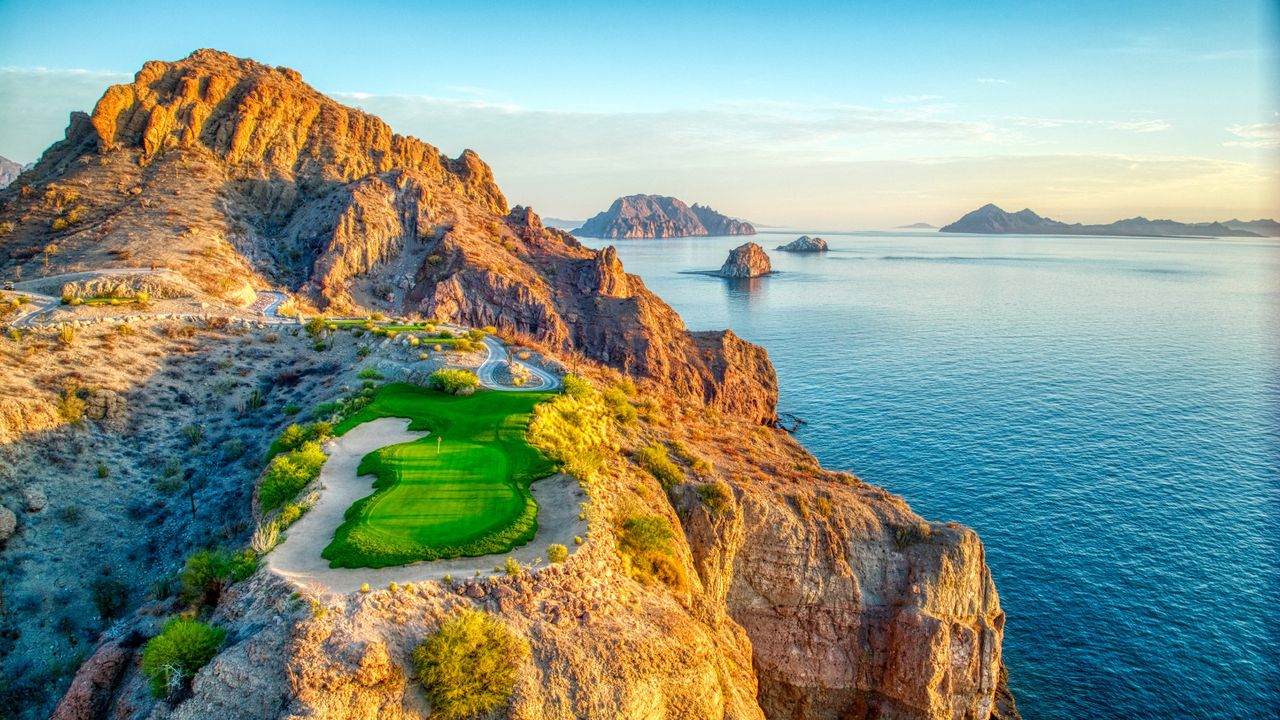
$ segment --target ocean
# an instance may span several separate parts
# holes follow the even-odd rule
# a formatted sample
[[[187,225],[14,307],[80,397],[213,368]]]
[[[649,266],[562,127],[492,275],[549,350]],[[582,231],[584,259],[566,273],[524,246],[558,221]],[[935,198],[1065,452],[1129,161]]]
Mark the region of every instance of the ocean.
[[[1280,239],[1193,239],[948,235],[931,232],[821,233],[832,249],[823,255],[793,255],[772,250],[802,233],[789,231],[756,236],[584,242],[593,247],[615,244],[626,267],[675,308],[692,330],[727,328],[767,348],[780,376],[780,408],[805,420],[796,436],[828,467],[848,470],[903,497],[930,520],[960,522],[979,531],[1008,617],[1004,649],[1012,689],[1027,720],[1101,718],[1280,718],[1280,293]],[[718,269],[729,249],[749,239],[767,248],[777,274],[752,281],[730,281],[681,271]]]

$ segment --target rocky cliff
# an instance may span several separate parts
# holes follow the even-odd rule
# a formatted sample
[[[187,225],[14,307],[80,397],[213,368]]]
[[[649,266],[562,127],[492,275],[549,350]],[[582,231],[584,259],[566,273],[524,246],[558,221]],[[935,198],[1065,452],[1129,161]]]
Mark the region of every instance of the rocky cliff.
[[[623,268],[614,249],[588,250],[523,207],[509,208],[486,166],[471,152],[452,159],[312,90],[292,71],[203,50],[177,63],[148,63],[132,83],[109,90],[92,115],[75,114],[65,137],[0,197],[0,269],[30,277],[104,267],[164,266],[212,317],[195,325],[162,319],[75,325],[67,336],[42,330],[1,344],[0,413],[0,534],[6,535],[0,567],[0,704],[25,718],[411,718],[430,714],[422,684],[412,675],[411,650],[459,608],[488,611],[530,644],[502,718],[948,719],[1001,717],[1003,616],[977,536],[963,527],[928,523],[888,493],[822,467],[789,435],[773,426],[778,385],[766,352],[728,332],[688,332],[678,315]],[[167,698],[153,699],[140,669],[140,650],[166,617],[192,609],[173,593],[184,557],[203,547],[245,548],[254,529],[253,484],[272,439],[296,413],[342,401],[371,364],[395,373],[422,361],[416,350],[346,334],[318,344],[302,332],[230,322],[215,312],[252,296],[254,287],[279,287],[305,308],[430,315],[472,325],[494,325],[580,375],[596,388],[590,432],[602,434],[599,468],[581,477],[590,531],[565,563],[504,576],[435,580],[344,595],[289,584],[261,570],[243,582],[216,585],[200,616],[228,633],[216,657]],[[639,517],[656,528],[657,547],[637,556],[629,525]],[[642,459],[650,451],[664,454],[676,470],[662,476]]]
[[[762,247],[755,243],[749,242],[731,250],[725,262],[716,274],[722,277],[731,278],[752,278],[766,275],[772,272],[770,260]]]
[[[800,237],[793,241],[784,245],[777,246],[776,250],[789,252],[806,253],[827,252],[828,246],[825,240],[819,237],[811,237],[806,235]]]
[[[677,198],[657,195],[631,195],[616,199],[609,209],[591,218],[573,232],[581,236],[616,239],[637,239],[698,236],[753,235],[756,231],[750,224],[721,214],[708,207],[695,204],[691,207]]]
[[[760,380],[732,396],[723,392],[712,368],[726,364],[686,331],[676,314],[610,257],[583,247],[569,234],[545,227],[530,208],[510,209],[488,166],[469,150],[452,160],[421,140],[396,134],[380,119],[332,101],[303,82],[297,72],[203,49],[178,62],[148,62],[131,83],[108,88],[91,115],[74,113],[64,139],[50,148],[20,183],[0,194],[0,271],[29,277],[63,270],[156,265],[176,270],[219,302],[251,303],[254,288],[274,287],[295,293],[301,304],[327,312],[413,314],[479,326],[489,325],[603,362],[641,377],[659,378],[720,408],[760,407],[754,421],[773,423],[777,384],[764,351],[755,347],[748,367]]]

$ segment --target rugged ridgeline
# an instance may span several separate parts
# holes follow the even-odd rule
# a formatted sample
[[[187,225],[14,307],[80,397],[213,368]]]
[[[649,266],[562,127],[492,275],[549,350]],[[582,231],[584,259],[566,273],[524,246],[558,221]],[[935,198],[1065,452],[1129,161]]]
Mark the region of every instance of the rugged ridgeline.
[[[591,218],[573,232],[588,237],[619,239],[642,239],[701,236],[753,235],[757,231],[747,222],[734,219],[719,213],[708,207],[695,204],[691,207],[675,197],[637,194],[618,198],[608,209]]]
[[[210,321],[196,328],[167,321],[81,325],[66,343],[47,333],[0,344],[0,361],[19,372],[0,374],[0,399],[26,403],[0,444],[0,522],[5,534],[0,632],[4,706],[23,717],[92,718],[423,718],[430,711],[409,663],[412,648],[457,608],[477,607],[493,613],[532,645],[502,717],[519,718],[966,718],[1013,717],[1000,662],[1004,618],[978,536],[959,525],[927,523],[897,498],[848,474],[828,471],[786,433],[760,423],[775,417],[776,384],[764,351],[727,333],[688,333],[676,313],[624,271],[613,250],[589,251],[524,208],[508,209],[486,166],[470,152],[454,160],[310,89],[292,72],[202,50],[178,63],[147,63],[133,84],[114,87],[2,199],[0,263],[27,276],[98,267],[164,265],[213,304],[239,302],[253,285],[276,285],[319,307],[421,313],[535,336],[566,365],[588,355],[579,372],[639,416],[614,428],[599,477],[589,478],[591,535],[567,563],[532,574],[333,597],[319,588],[296,589],[262,570],[212,599],[207,619],[228,633],[220,653],[168,701],[152,699],[139,668],[141,646],[179,606],[162,584],[198,546],[247,543],[254,482],[269,441],[291,420],[277,409],[331,404],[359,382],[357,348],[345,341],[318,353],[307,336]],[[640,576],[621,539],[627,517],[658,517],[673,533],[656,577]],[[654,445],[669,449],[684,481],[663,486],[635,452]],[[105,580],[116,585],[124,604],[105,608],[94,593]],[[409,368],[385,357],[389,379],[414,380]],[[85,397],[82,421],[68,419],[68,399]],[[64,674],[87,648],[90,656],[70,683]],[[635,391],[617,370],[638,378]]]
[[[988,204],[967,214],[955,222],[941,228],[939,232],[954,233],[1000,234],[1038,234],[1161,237],[1256,237],[1266,234],[1280,234],[1273,231],[1280,228],[1274,221],[1262,220],[1247,222],[1236,220],[1225,222],[1185,223],[1168,220],[1150,220],[1141,216],[1098,225],[1070,224],[1043,217],[1027,208],[1012,214],[992,204]]]
[[[22,171],[23,166],[0,155],[0,190],[12,183]]]
[[[214,298],[244,305],[253,299],[253,288],[281,287],[325,312],[380,311],[419,314],[475,326],[496,326],[649,378],[767,424],[775,419],[776,377],[764,351],[727,332],[690,333],[672,310],[623,269],[613,253],[588,250],[563,231],[546,228],[529,208],[509,208],[487,165],[469,150],[452,160],[416,138],[398,135],[377,118],[336,103],[305,84],[297,73],[204,49],[177,63],[148,62],[130,84],[110,87],[90,115],[74,113],[65,136],[0,201],[7,232],[0,242],[0,271],[32,277],[47,271],[157,265],[177,270]]]

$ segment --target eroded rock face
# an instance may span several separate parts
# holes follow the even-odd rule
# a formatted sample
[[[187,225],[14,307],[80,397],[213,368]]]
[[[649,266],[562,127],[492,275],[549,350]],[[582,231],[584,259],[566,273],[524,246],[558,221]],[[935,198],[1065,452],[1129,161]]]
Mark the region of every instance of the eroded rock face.
[[[695,204],[691,207],[675,197],[652,195],[631,195],[616,199],[607,211],[597,214],[573,233],[589,237],[637,239],[700,236],[741,235],[755,234],[755,228],[748,223],[728,217],[705,206]]]
[[[827,252],[828,246],[825,240],[819,237],[811,237],[806,235],[800,237],[793,241],[784,245],[777,246],[776,250],[789,252],[808,253]]]
[[[731,522],[709,521],[705,513],[690,513],[686,528],[704,584],[722,594],[727,610],[751,638],[761,706],[768,718],[801,720],[858,717],[950,719],[992,717],[996,689],[1001,683],[1001,651],[1004,617],[977,535],[964,527],[925,523],[901,503],[870,487],[829,488],[817,496],[801,491],[787,497],[740,485],[739,504]]]
[[[624,269],[613,250],[591,251],[562,231],[546,228],[532,209],[508,207],[489,167],[470,150],[451,160],[426,142],[396,134],[380,119],[333,101],[302,82],[298,73],[207,49],[176,62],[148,62],[130,83],[107,89],[91,116],[74,115],[64,140],[50,148],[23,181],[38,192],[6,191],[0,209],[5,219],[31,216],[0,244],[0,269],[8,260],[30,264],[51,241],[60,249],[53,262],[108,268],[126,257],[128,267],[153,264],[178,270],[202,291],[239,306],[253,301],[252,287],[285,287],[318,309],[331,313],[416,313],[522,335],[670,385],[726,409],[740,405],[762,408],[755,419],[770,423],[775,415],[771,367],[745,402],[728,402],[715,379],[730,358],[705,356],[673,312]],[[674,201],[699,232],[745,232],[741,225],[704,208]],[[45,195],[83,209],[85,220],[71,232],[50,238],[49,225],[63,210],[42,205]],[[27,408],[0,408],[0,443],[10,416]],[[760,369],[761,351],[752,356],[751,370]],[[182,218],[180,233],[172,233],[172,218]]]
[[[762,247],[753,242],[748,242],[732,250],[717,274],[727,278],[752,278],[766,275],[772,272],[770,260]]]

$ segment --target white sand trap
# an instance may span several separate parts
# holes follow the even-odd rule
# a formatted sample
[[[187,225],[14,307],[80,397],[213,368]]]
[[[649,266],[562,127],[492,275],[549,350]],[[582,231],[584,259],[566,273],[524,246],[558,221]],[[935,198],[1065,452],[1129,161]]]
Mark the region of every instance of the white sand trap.
[[[565,545],[572,554],[576,549],[572,539],[587,532],[587,522],[578,519],[580,504],[588,499],[575,479],[561,473],[536,482],[530,488],[539,506],[539,527],[533,541],[508,553],[470,558],[431,561],[377,569],[332,568],[320,554],[331,541],[337,528],[342,524],[346,510],[356,501],[371,494],[374,475],[357,476],[356,471],[363,457],[374,450],[424,437],[428,433],[407,431],[408,419],[380,418],[362,424],[326,444],[325,449],[330,456],[320,473],[321,493],[317,503],[287,530],[285,540],[267,555],[265,564],[270,571],[302,587],[324,586],[329,592],[342,594],[356,592],[364,582],[374,589],[385,588],[392,582],[400,584],[441,579],[447,574],[458,580],[473,576],[479,571],[486,577],[508,557],[514,557],[526,566],[539,557],[546,563],[546,546],[557,543]]]

